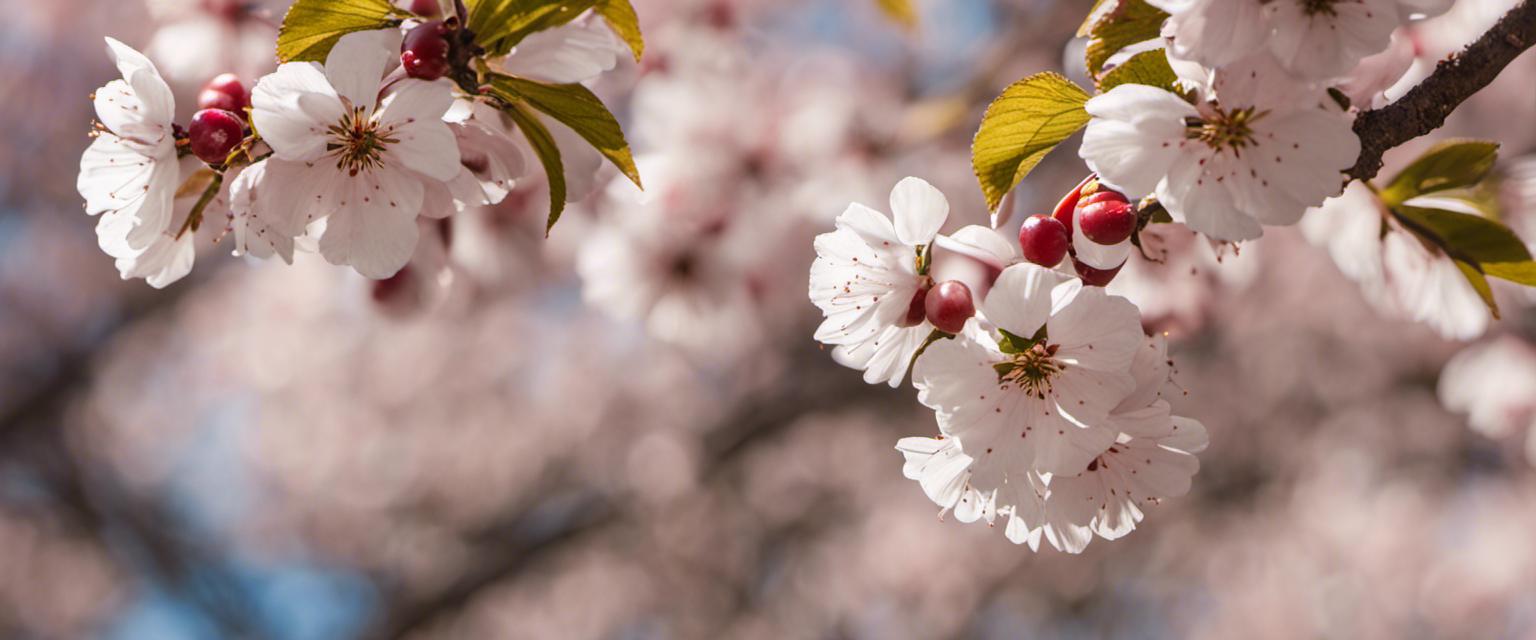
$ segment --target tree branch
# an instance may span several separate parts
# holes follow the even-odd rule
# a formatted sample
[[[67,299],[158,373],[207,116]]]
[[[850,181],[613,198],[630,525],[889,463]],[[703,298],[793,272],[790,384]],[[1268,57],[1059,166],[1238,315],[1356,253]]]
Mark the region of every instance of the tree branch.
[[[1383,108],[1364,112],[1355,120],[1354,129],[1361,142],[1361,154],[1353,168],[1346,172],[1351,178],[1366,180],[1374,178],[1381,169],[1385,152],[1441,127],[1450,113],[1466,100],[1489,84],[1518,56],[1536,43],[1536,0],[1523,0],[1478,40],[1462,51],[1440,62],[1433,73],[1399,100]]]

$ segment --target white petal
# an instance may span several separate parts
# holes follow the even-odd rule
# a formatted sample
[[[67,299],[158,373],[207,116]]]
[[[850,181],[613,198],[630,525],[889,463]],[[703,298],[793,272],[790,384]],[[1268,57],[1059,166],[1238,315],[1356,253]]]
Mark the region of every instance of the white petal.
[[[941,235],[936,238],[935,243],[939,248],[969,257],[998,270],[1004,269],[1019,259],[1019,249],[1017,243],[1010,240],[998,231],[979,225],[968,225],[947,236]]]
[[[322,156],[332,135],[326,129],[340,123],[345,113],[342,102],[317,64],[304,62],[282,64],[276,71],[261,78],[252,90],[252,123],[279,158],[295,161],[313,161]]]
[[[523,39],[511,53],[500,63],[503,71],[511,75],[549,83],[563,84],[584,82],[614,68],[620,55],[626,50],[604,22],[592,19],[574,21],[561,26],[534,33]]]
[[[943,193],[924,180],[914,177],[907,177],[900,181],[891,191],[890,204],[895,220],[896,235],[901,242],[910,246],[930,244],[945,222],[949,213],[949,204]]]
[[[441,118],[452,103],[452,96],[447,86],[440,83],[406,79],[399,82],[396,89],[385,100],[378,116],[381,123],[390,128],[390,137],[399,141],[384,148],[387,161],[395,166],[407,168],[440,181],[446,181],[455,177],[460,170],[459,148],[452,131]]]
[[[1052,308],[1052,290],[1066,279],[1063,275],[1040,266],[1027,263],[1022,263],[1005,268],[981,305],[986,318],[995,325],[1025,339],[1031,338],[1048,319]]]
[[[363,109],[365,113],[371,114],[377,101],[381,82],[390,69],[398,62],[401,43],[401,33],[393,28],[350,33],[340,38],[330,52],[325,63],[325,75],[338,94],[349,101],[353,107]]]
[[[320,252],[333,264],[350,265],[367,278],[382,279],[393,275],[407,263],[415,250],[419,232],[416,221],[423,197],[423,188],[420,181],[400,172],[381,170],[361,173],[353,179],[344,182],[345,188],[337,210],[327,218],[327,227],[320,241]]]

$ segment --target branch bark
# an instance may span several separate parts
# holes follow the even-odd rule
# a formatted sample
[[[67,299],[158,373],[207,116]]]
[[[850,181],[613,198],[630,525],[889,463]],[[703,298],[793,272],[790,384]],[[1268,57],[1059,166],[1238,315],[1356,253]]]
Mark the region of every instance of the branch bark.
[[[1364,112],[1355,120],[1354,129],[1361,142],[1361,154],[1353,168],[1346,172],[1352,178],[1366,180],[1374,178],[1382,168],[1384,154],[1389,150],[1440,128],[1451,113],[1466,100],[1491,83],[1516,58],[1536,43],[1536,0],[1523,0],[1478,40],[1460,52],[1440,62],[1433,73],[1399,100],[1383,108]]]

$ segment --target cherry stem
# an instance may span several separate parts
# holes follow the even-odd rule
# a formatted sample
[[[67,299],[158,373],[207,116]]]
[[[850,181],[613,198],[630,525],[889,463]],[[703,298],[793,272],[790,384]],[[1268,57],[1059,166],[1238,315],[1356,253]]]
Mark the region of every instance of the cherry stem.
[[[180,239],[183,234],[190,230],[195,232],[200,225],[203,212],[221,188],[224,177],[223,171],[216,171],[209,183],[189,213],[187,220],[178,231],[174,238]]]

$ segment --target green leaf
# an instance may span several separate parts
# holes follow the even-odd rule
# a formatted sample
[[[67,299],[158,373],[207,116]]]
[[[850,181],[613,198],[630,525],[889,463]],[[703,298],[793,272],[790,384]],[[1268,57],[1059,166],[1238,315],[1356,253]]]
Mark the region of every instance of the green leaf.
[[[911,30],[917,28],[919,15],[912,0],[875,0],[876,6],[888,19],[906,29]]]
[[[494,73],[489,80],[494,93],[503,100],[525,103],[570,128],[600,152],[637,186],[641,186],[641,180],[630,149],[619,122],[595,94],[581,84],[551,85]]]
[[[1062,75],[1045,72],[1024,79],[1008,87],[988,108],[973,142],[972,156],[973,168],[990,208],[996,209],[1004,195],[1010,191],[1053,149],[1088,123],[1089,117],[1084,107],[1089,95]]]
[[[476,42],[486,49],[491,57],[504,55],[530,34],[566,24],[597,4],[600,0],[465,0],[469,13],[468,28],[474,32]]]
[[[526,107],[517,103],[505,103],[503,109],[522,132],[531,145],[542,164],[548,179],[550,200],[550,211],[547,219],[546,234],[554,226],[563,212],[566,200],[566,185],[561,155],[552,135],[535,114]]]
[[[1406,228],[1444,249],[1451,258],[1467,264],[1483,274],[1530,286],[1536,286],[1536,265],[1527,247],[1515,233],[1500,222],[1476,215],[1451,211],[1399,205],[1390,209]]]
[[[1091,76],[1098,78],[1105,64],[1114,54],[1127,47],[1160,37],[1163,22],[1168,18],[1168,14],[1148,4],[1143,0],[1120,0],[1118,5],[1107,13],[1095,23],[1089,33],[1090,38],[1085,51],[1085,60]]]
[[[1419,196],[1440,191],[1474,186],[1489,174],[1497,158],[1499,144],[1485,141],[1451,140],[1436,145],[1421,156],[1396,176],[1381,192],[1382,199],[1390,208]]]
[[[1173,91],[1177,76],[1168,61],[1165,50],[1161,48],[1139,53],[1104,74],[1098,82],[1100,92],[1107,92],[1117,86],[1124,84],[1137,84],[1153,86]]]
[[[605,20],[616,34],[629,46],[636,62],[641,60],[644,50],[644,43],[637,13],[630,0],[601,0],[595,9]]]
[[[388,0],[297,0],[289,8],[284,18],[277,37],[276,52],[278,62],[303,61],[323,62],[330,51],[341,37],[349,33],[389,28],[399,24],[393,16],[395,10]]]

